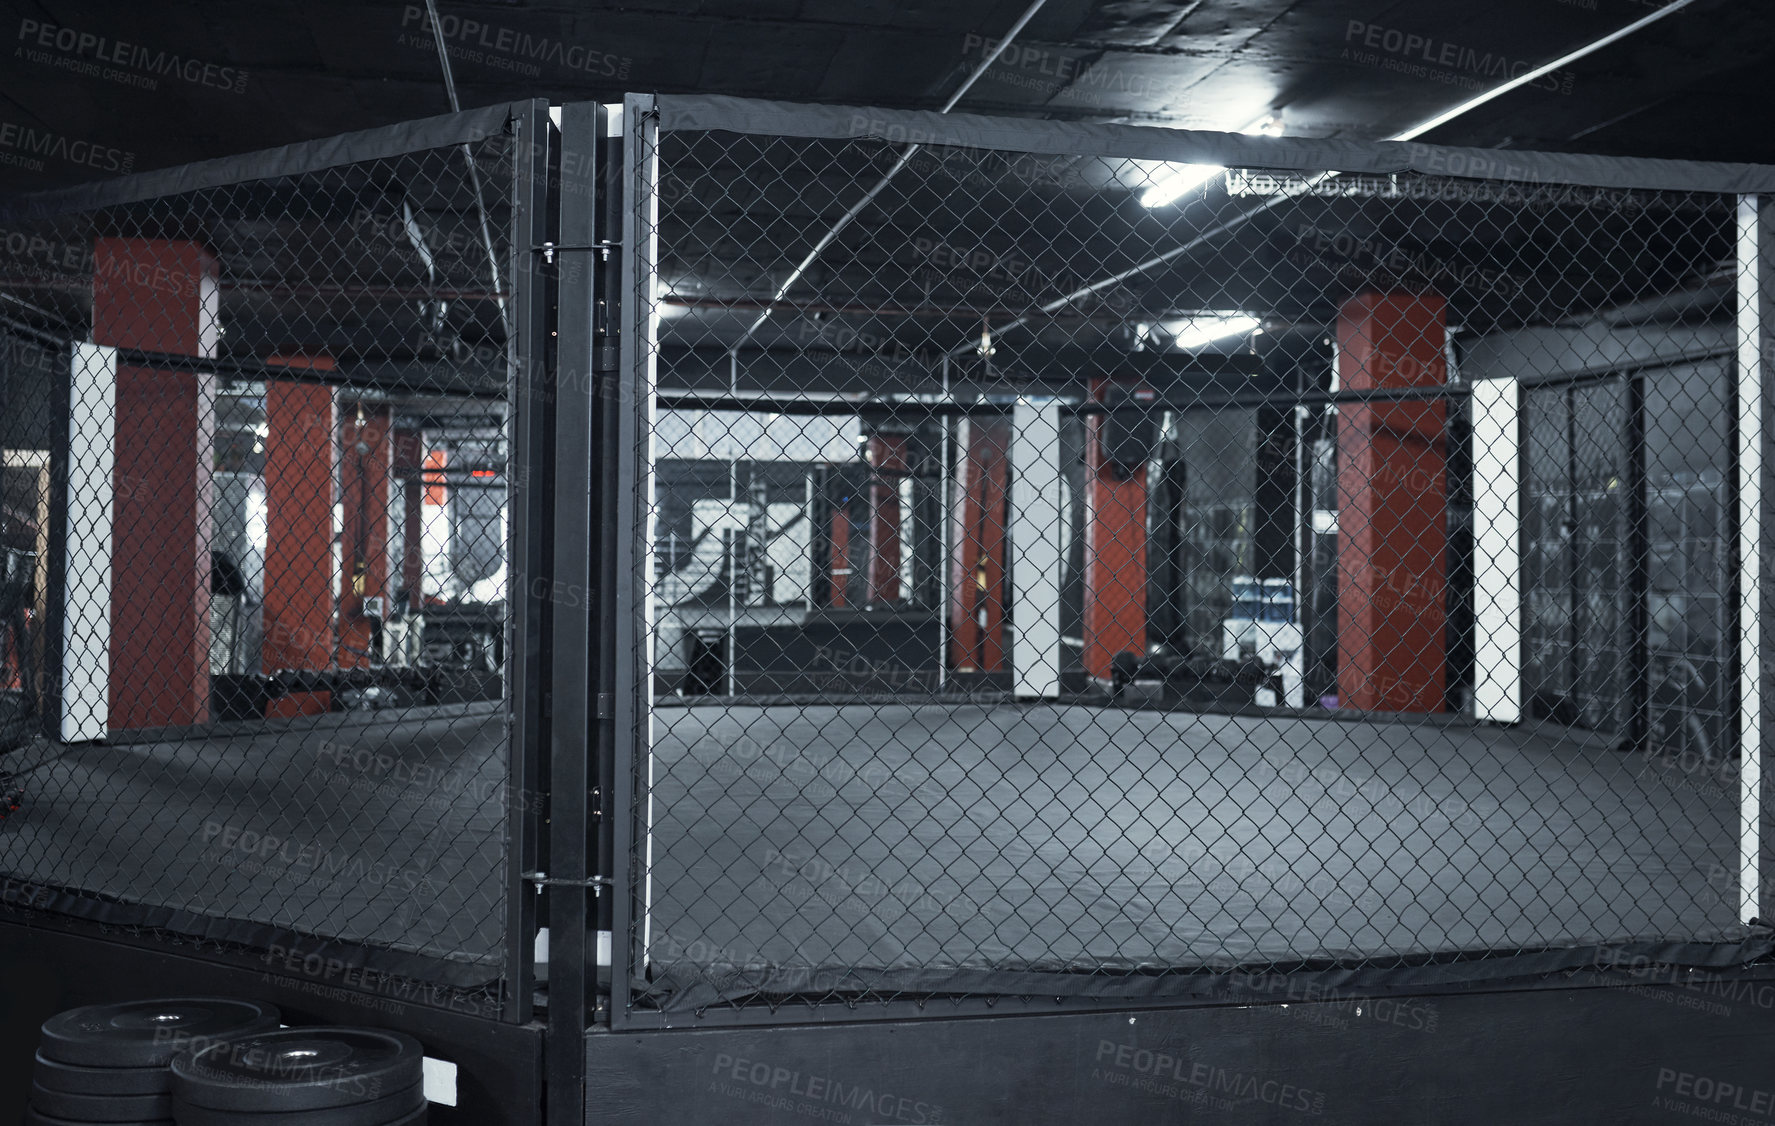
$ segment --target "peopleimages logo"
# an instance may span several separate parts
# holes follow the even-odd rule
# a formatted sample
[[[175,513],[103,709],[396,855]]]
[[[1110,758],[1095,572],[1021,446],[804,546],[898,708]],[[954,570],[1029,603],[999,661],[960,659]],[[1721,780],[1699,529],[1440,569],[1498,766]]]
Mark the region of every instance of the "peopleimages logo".
[[[1216,1109],[1230,1110],[1239,1104],[1254,1101],[1281,1109],[1317,1116],[1323,1113],[1324,1094],[1292,1083],[1215,1066],[1202,1061],[1191,1062],[1181,1056],[1100,1039],[1092,1077],[1120,1081],[1120,1085],[1190,1102],[1208,1099]]]
[[[9,122],[0,123],[0,163],[24,167],[34,171],[42,171],[45,166],[41,157],[49,157],[106,172],[127,173],[133,168],[135,153]]]
[[[434,24],[428,11],[417,5],[406,5],[403,12],[402,28],[412,28],[419,37],[406,45],[435,48],[435,36],[441,35],[452,58],[493,65],[497,57],[524,64],[520,69],[533,77],[541,74],[541,63],[598,77],[628,79],[632,59],[546,36],[534,36],[516,29],[446,14]]]
[[[189,83],[238,93],[244,91],[248,77],[248,70],[218,64],[61,25],[25,18],[21,22],[17,38],[23,45],[15,50],[15,56],[46,65],[62,65],[46,52],[56,52],[63,60],[88,59],[95,64],[106,64],[164,78],[176,78]],[[85,72],[94,77],[117,79],[129,76],[95,70]],[[145,78],[131,84],[154,90],[157,82]]]
[[[1399,29],[1352,19],[1347,22],[1345,43],[1372,49],[1393,57],[1395,64],[1385,68],[1420,77],[1431,77],[1466,85],[1482,80],[1514,79],[1537,68],[1537,64]],[[1572,71],[1543,74],[1528,83],[1529,87],[1570,94],[1574,76]],[[1379,57],[1354,55],[1347,45],[1344,54],[1359,62],[1376,63]]]
[[[890,1121],[915,1126],[934,1126],[942,1122],[942,1106],[862,1084],[848,1084],[836,1079],[719,1052],[713,1060],[714,1091],[776,1109],[789,1110],[804,1116],[843,1122],[851,1121],[847,1112],[865,1112],[870,1122]]]
[[[1661,1067],[1658,1072],[1654,1105],[1693,1117],[1730,1123],[1746,1123],[1775,1118],[1775,1093],[1672,1068]]]

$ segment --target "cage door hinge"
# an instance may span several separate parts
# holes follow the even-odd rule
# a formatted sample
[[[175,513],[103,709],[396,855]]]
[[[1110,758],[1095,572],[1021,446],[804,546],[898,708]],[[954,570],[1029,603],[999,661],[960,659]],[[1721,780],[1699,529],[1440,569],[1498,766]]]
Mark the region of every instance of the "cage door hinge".
[[[559,244],[552,242],[546,242],[532,248],[532,253],[539,253],[543,255],[545,264],[553,264],[555,254],[559,252],[578,251],[598,251],[602,260],[608,260],[610,251],[621,247],[622,243],[613,241],[601,241],[588,244]]]
[[[610,719],[615,717],[615,695],[611,693],[599,693],[597,697],[596,719]]]
[[[550,877],[541,872],[523,873],[522,878],[540,888],[553,886],[599,889],[606,887],[614,887],[613,881],[608,876],[594,876],[582,881],[562,878]]]

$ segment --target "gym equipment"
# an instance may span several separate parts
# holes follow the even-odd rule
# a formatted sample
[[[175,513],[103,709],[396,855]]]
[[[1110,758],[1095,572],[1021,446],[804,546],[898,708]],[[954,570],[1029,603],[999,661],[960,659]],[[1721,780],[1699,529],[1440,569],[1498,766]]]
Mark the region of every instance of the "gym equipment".
[[[241,1126],[248,1122],[261,1122],[278,1126],[385,1126],[425,1108],[426,1101],[421,1083],[389,1096],[350,1105],[313,1110],[249,1112],[214,1109],[176,1100],[172,1103],[174,1117],[180,1126]]]
[[[171,1093],[136,1095],[112,1095],[76,1094],[33,1085],[30,1095],[30,1105],[42,1114],[77,1122],[100,1123],[163,1120],[173,1115]]]
[[[174,1099],[181,1105],[233,1112],[292,1112],[347,1107],[383,1100],[421,1084],[423,1049],[417,1040],[396,1032],[348,1028],[290,1028],[237,1037],[179,1057],[172,1063]]]
[[[1102,400],[1105,407],[1104,421],[1099,431],[1103,461],[1119,481],[1128,481],[1152,458],[1157,446],[1164,407],[1155,389],[1112,383],[1105,389]]]
[[[86,1067],[62,1063],[37,1052],[32,1080],[35,1086],[54,1091],[80,1095],[108,1095],[131,1096],[164,1094],[171,1090],[171,1073],[166,1067],[122,1068]]]
[[[405,1117],[383,1124],[383,1126],[425,1126],[428,1120],[429,1106],[427,1105]]]
[[[217,998],[174,998],[82,1007],[55,1015],[42,1025],[41,1055],[59,1063],[94,1068],[145,1068],[166,1066],[177,1055],[221,1039],[270,1031],[278,1026],[280,1013],[275,1007],[257,1002]]]
[[[23,1121],[24,1126],[90,1126],[90,1124],[77,1120],[66,1119],[43,1113],[27,1106]],[[102,1126],[176,1126],[175,1120],[168,1118],[127,1122],[111,1122]]]

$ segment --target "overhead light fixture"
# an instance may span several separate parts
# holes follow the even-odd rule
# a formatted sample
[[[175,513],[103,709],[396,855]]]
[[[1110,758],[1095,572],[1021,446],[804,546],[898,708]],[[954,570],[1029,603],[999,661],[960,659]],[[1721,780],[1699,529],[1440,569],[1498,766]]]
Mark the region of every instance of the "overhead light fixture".
[[[1150,209],[1166,206],[1198,187],[1222,175],[1227,170],[1221,165],[1170,165],[1164,178],[1147,188],[1140,197],[1140,202],[1143,207]]]
[[[1162,327],[1173,335],[1175,347],[1186,350],[1199,348],[1219,340],[1247,334],[1261,327],[1260,317],[1244,314],[1206,314]]]
[[[1165,172],[1141,194],[1139,202],[1144,208],[1153,209],[1169,205],[1196,188],[1214,180],[1226,171],[1225,166],[1198,164],[1163,165]],[[1255,120],[1239,131],[1244,134],[1277,137],[1282,135],[1285,127],[1280,114],[1270,113]]]

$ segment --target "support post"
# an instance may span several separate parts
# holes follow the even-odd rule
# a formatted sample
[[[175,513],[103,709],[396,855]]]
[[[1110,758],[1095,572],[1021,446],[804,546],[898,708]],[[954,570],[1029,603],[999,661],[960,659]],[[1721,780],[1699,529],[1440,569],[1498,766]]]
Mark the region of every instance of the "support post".
[[[1126,450],[1115,458],[1118,428],[1107,410],[1086,416],[1083,627],[1083,662],[1087,676],[1105,685],[1111,681],[1113,659],[1122,652],[1145,656],[1147,641],[1147,471],[1144,458],[1136,463]],[[1152,398],[1150,389],[1116,386],[1110,379],[1092,379],[1089,391],[1090,402],[1102,404],[1120,396]]]
[[[550,627],[553,653],[550,688],[553,711],[550,725],[548,874],[560,882],[549,891],[547,920],[549,940],[548,1126],[584,1126],[586,1105],[584,1041],[594,952],[587,944],[593,925],[593,836],[589,795],[600,776],[591,769],[595,744],[605,743],[605,710],[595,706],[607,651],[598,624],[605,620],[600,547],[608,538],[597,525],[606,510],[594,501],[602,475],[597,470],[603,443],[597,440],[601,419],[593,389],[609,376],[598,372],[601,341],[592,320],[603,274],[590,254],[575,250],[558,272],[554,442]],[[560,194],[558,236],[563,245],[589,246],[601,237],[597,170],[605,167],[604,113],[596,104],[578,103],[561,107],[561,165],[566,181]]]
[[[214,375],[121,366],[116,379],[114,567],[111,606],[110,727],[123,729],[201,724],[209,718],[211,484],[215,388]],[[218,261],[207,250],[192,242],[134,238],[95,239],[92,329],[95,344],[204,358],[214,356],[219,335]]]
[[[630,94],[623,106],[623,274],[618,309],[620,364],[612,401],[617,411],[617,504],[612,528],[617,586],[612,626],[616,669],[613,837],[611,1024],[619,1029],[628,1022],[632,981],[646,973],[650,958],[651,862],[651,855],[654,628],[653,585],[657,523],[653,476],[654,454],[653,429],[657,381],[657,311],[647,299],[657,281],[659,200],[658,111],[652,96]]]
[[[869,559],[865,576],[866,586],[864,601],[866,606],[888,606],[902,598],[901,572],[902,554],[900,484],[909,470],[910,435],[877,431],[868,435],[867,450],[872,472],[868,493],[868,512]]]
[[[1446,407],[1441,401],[1381,401],[1340,405],[1338,425],[1339,491],[1339,560],[1338,679],[1342,706],[1363,710],[1423,713],[1444,711],[1446,693]],[[1339,385],[1352,392],[1437,386],[1446,383],[1446,303],[1435,294],[1364,293],[1345,301],[1338,318]]]
[[[367,667],[371,665],[379,616],[386,613],[388,569],[388,497],[393,468],[389,412],[387,406],[358,403],[340,412],[340,499],[343,513],[337,661],[338,668]],[[380,600],[380,611],[372,611],[373,600]]]
[[[851,518],[849,502],[847,497],[843,503],[834,503],[831,507],[830,549],[828,562],[829,586],[828,606],[834,609],[846,609],[849,604],[849,585],[852,575],[850,534],[851,528]]]
[[[404,592],[403,612],[417,614],[423,607],[423,514],[425,487],[425,441],[423,431],[398,427],[393,433],[394,474],[400,483],[402,499],[402,526],[399,592]]]
[[[952,668],[958,672],[997,673],[1005,669],[1005,584],[1007,565],[1006,507],[1012,426],[1005,418],[962,418],[958,428],[957,503],[954,508],[950,587],[950,643]]]
[[[266,385],[266,545],[263,671],[328,669],[333,663],[337,642],[334,629],[336,598],[332,578],[332,517],[336,474],[335,419],[333,389],[320,383],[273,380]],[[330,692],[296,692],[268,703],[267,715],[274,718],[326,713],[332,704]],[[268,364],[331,371],[334,362],[328,357],[272,357]]]
[[[511,244],[515,251],[507,280],[514,294],[509,308],[508,379],[508,500],[508,629],[504,692],[511,718],[506,745],[506,783],[508,794],[536,795],[545,787],[549,744],[549,581],[552,571],[550,528],[552,508],[553,401],[556,390],[549,379],[552,288],[545,285],[536,249],[555,238],[557,219],[551,212],[550,185],[558,184],[559,158],[546,100],[532,100],[521,107],[512,120],[516,158],[512,183]],[[543,822],[534,800],[507,803],[505,894],[506,1021],[525,1024],[533,1018],[538,899],[527,876],[546,862],[542,844]]]

